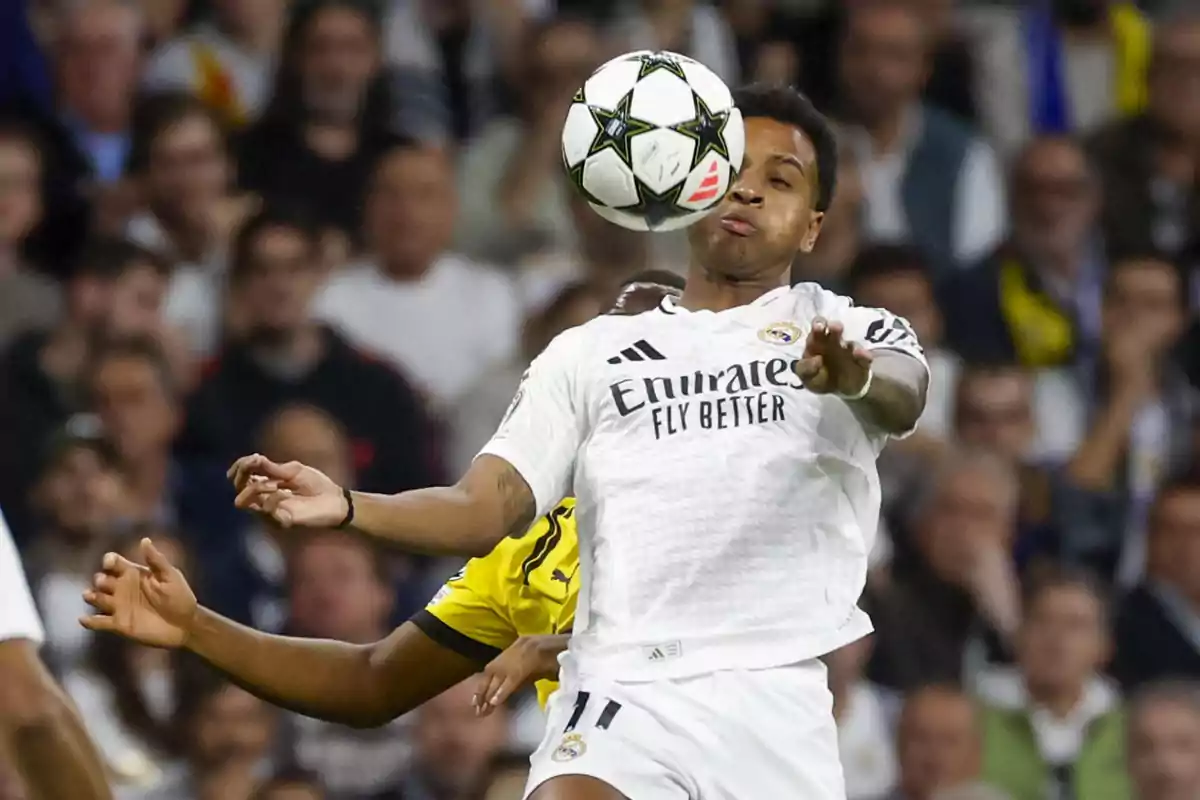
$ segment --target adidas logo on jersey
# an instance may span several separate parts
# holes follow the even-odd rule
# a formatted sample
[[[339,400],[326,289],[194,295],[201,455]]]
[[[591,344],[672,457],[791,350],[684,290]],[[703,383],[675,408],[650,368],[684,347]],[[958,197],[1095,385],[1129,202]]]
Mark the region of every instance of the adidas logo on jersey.
[[[683,653],[680,641],[674,641],[666,643],[654,645],[649,645],[642,648],[644,657],[649,661],[654,662],[659,662],[677,658]]]
[[[620,355],[607,359],[607,363],[616,365],[623,362],[658,361],[666,360],[666,357],[644,340],[637,340],[632,346],[621,351]]]

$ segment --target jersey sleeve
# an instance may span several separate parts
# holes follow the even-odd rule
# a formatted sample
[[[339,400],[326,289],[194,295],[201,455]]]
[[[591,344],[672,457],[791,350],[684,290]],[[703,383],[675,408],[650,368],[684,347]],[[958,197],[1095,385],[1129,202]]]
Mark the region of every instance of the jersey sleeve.
[[[922,348],[914,331],[906,320],[883,309],[863,307],[850,307],[842,316],[845,340],[860,344],[870,351],[896,351],[912,357],[921,363],[928,371],[928,365]]]
[[[438,591],[424,609],[410,619],[425,634],[440,645],[482,664],[487,664],[518,637],[511,621],[502,613],[503,603],[493,596],[498,591],[497,582],[503,579],[501,569],[504,565],[497,562],[500,550],[488,556],[471,560]]]
[[[40,645],[44,639],[44,631],[20,559],[19,554],[3,517],[0,513],[0,641],[15,639],[26,639]]]
[[[571,494],[576,453],[583,438],[584,419],[576,388],[576,375],[580,352],[578,335],[581,329],[577,328],[561,334],[534,360],[523,378],[497,431],[481,452],[504,459],[516,469],[534,493],[539,517],[549,512],[563,497]]]

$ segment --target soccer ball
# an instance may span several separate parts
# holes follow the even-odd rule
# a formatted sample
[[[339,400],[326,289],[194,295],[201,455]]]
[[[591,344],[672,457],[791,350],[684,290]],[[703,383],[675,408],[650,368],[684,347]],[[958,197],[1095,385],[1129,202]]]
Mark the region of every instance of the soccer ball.
[[[618,226],[641,231],[667,231],[683,228],[699,220],[722,200],[742,163],[745,142],[743,120],[726,85],[707,67],[688,57],[665,51],[636,51],[611,60],[595,71],[573,98],[562,132],[563,160],[570,179],[597,213]]]

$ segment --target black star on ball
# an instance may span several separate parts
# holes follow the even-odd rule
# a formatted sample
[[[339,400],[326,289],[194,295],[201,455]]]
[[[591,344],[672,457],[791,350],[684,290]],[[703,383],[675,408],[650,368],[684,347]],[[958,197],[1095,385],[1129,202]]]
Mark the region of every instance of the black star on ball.
[[[637,179],[636,186],[638,197],[638,202],[630,206],[622,207],[617,210],[641,216],[647,223],[651,230],[655,230],[664,222],[686,212],[677,204],[683,189],[683,183],[678,184],[661,194],[655,192],[641,181]]]
[[[673,126],[674,130],[695,140],[696,144],[693,168],[701,163],[702,159],[710,152],[714,152],[728,160],[729,156],[728,147],[724,137],[724,132],[730,117],[728,112],[713,113],[701,97],[693,92],[695,115],[693,119]]]
[[[639,80],[656,71],[661,70],[666,71],[686,81],[687,79],[681,64],[678,59],[667,53],[655,52],[639,56],[640,67],[637,79]]]
[[[588,109],[598,128],[589,149],[589,157],[607,148],[612,148],[626,165],[631,162],[630,148],[633,136],[653,130],[655,126],[651,123],[633,117],[629,112],[632,99],[632,90],[617,103],[616,109],[610,110],[589,105]]]

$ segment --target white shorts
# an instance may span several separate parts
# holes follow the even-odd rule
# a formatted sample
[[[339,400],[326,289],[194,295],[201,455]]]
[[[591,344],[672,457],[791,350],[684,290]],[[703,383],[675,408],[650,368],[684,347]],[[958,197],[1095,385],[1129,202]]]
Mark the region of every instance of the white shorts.
[[[755,670],[726,670],[694,677],[633,683],[573,675],[565,662],[562,685],[549,701],[546,733],[532,760],[525,798],[546,781],[564,775],[586,775],[605,782],[631,800],[845,800],[845,791],[825,667],[818,659],[790,666]]]

